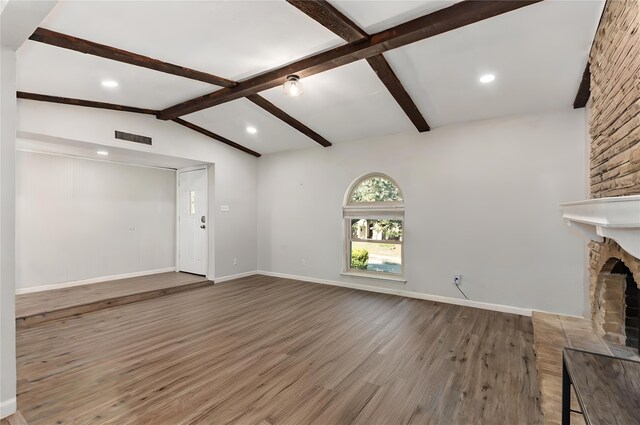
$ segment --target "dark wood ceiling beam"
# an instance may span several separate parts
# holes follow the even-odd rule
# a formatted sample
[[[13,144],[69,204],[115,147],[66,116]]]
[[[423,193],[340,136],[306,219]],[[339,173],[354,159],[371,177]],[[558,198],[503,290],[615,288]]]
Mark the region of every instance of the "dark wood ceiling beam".
[[[574,109],[582,108],[585,107],[590,97],[590,78],[591,80],[590,65],[588,61],[585,68],[582,77],[573,105]]]
[[[284,122],[302,133],[324,147],[329,147],[333,145],[330,142],[320,135],[276,106],[264,98],[258,95],[249,95],[247,99]]]
[[[356,43],[368,39],[369,35],[350,19],[325,0],[288,0],[288,2],[316,21],[342,38],[349,43]],[[378,54],[366,59],[376,74],[414,125],[420,132],[429,131],[430,127],[410,96],[382,54]]]
[[[155,116],[160,112],[156,110],[134,107],[109,103],[92,101],[87,100],[54,96],[18,91],[17,94],[17,98],[31,100],[62,104],[87,107],[112,110],[144,114],[153,115]]]
[[[61,97],[17,91],[17,98],[31,100],[70,105],[127,112],[138,113],[156,116],[160,112],[156,110],[141,108],[101,102],[92,101],[80,99]],[[191,129],[197,132],[245,152],[257,157],[261,156],[260,154],[221,136],[181,119],[177,118],[172,121]]]
[[[237,83],[227,79],[210,74],[183,67],[120,49],[49,30],[43,28],[39,28],[30,36],[30,40],[104,58],[183,77],[208,83],[227,88],[234,87]]]
[[[180,118],[176,118],[171,120],[172,121],[199,133],[206,136],[228,145],[256,157],[260,157],[261,154],[243,146],[224,137],[191,123]]]
[[[202,72],[159,61],[109,46],[96,43],[75,37],[41,28],[38,28],[30,38],[32,40],[76,51],[155,70],[157,71],[205,82],[224,87],[233,87],[239,83]],[[160,111],[143,110],[131,110],[140,108],[134,108],[75,99],[59,98],[50,96],[31,94],[24,94],[40,98],[35,100],[43,100],[58,103],[64,103],[82,106],[91,106],[105,109],[126,110],[130,112],[139,112],[157,115]],[[272,109],[263,108],[271,113],[277,109],[276,117],[287,123],[324,146],[332,146],[328,141],[281,110],[272,105]],[[42,99],[46,97],[50,100]],[[82,101],[84,104],[77,103]]]
[[[392,69],[382,54],[367,58],[367,61],[398,104],[400,106],[419,132],[429,131],[430,127],[420,111],[413,101]]]
[[[264,110],[313,140],[324,147],[329,147],[333,144],[301,122],[294,118],[278,107],[264,98],[256,94],[254,95],[250,95],[245,98],[260,107]]]
[[[369,35],[349,18],[325,0],[286,0],[292,5],[349,43],[356,43],[368,39]]]
[[[266,72],[239,82],[235,87],[222,89],[178,104],[164,110],[159,115],[159,119],[171,119],[257,93],[284,84],[288,75],[295,74],[303,78],[329,70],[431,37],[524,7],[543,0],[491,0],[482,1],[466,0],[443,9],[375,34],[368,39],[356,44],[349,44],[325,51]]]

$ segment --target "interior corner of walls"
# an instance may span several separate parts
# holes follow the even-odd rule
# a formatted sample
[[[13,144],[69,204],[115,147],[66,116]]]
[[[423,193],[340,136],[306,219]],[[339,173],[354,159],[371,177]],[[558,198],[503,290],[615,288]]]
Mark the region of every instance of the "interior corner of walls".
[[[239,273],[231,275],[223,276],[212,279],[215,283],[220,283],[237,279],[247,277],[261,273],[257,270],[253,270],[247,272]]]
[[[15,413],[17,409],[17,404],[16,397],[14,397],[9,399],[0,401],[0,419],[4,418]]]

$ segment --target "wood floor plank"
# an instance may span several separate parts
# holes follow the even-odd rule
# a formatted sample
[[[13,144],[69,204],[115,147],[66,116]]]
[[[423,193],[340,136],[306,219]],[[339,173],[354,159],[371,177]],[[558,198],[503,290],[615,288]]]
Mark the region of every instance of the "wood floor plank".
[[[185,273],[168,272],[150,275],[58,289],[16,295],[16,322],[18,326],[27,326],[48,321],[52,321],[126,304],[167,295],[208,285],[212,283],[202,276]]]
[[[250,277],[21,329],[17,333],[18,375],[18,406],[30,424],[184,424],[229,425],[434,424],[540,424],[539,394],[533,353],[531,318],[470,308],[264,276]]]

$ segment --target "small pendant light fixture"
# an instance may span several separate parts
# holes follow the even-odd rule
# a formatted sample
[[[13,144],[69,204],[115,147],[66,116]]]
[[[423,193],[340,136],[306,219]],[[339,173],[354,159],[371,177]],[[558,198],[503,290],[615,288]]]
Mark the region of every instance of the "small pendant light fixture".
[[[285,95],[292,97],[296,97],[302,95],[304,91],[304,89],[299,77],[300,76],[294,75],[289,75],[286,82],[284,83],[283,87]]]

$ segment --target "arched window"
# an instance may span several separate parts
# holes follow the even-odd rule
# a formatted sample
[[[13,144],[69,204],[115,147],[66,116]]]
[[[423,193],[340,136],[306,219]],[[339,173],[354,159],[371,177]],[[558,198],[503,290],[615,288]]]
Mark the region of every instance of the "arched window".
[[[399,280],[403,280],[404,272],[404,254],[403,250],[404,232],[404,198],[401,190],[391,177],[379,173],[372,173],[357,179],[350,187],[346,194],[343,210],[345,233],[345,250],[343,271],[345,274]]]

